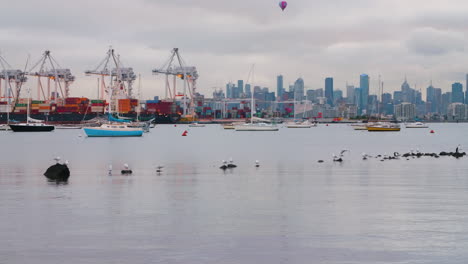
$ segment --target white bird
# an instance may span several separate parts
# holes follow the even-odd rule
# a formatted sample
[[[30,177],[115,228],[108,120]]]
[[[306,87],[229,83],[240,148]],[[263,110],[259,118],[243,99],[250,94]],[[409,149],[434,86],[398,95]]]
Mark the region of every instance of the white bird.
[[[259,167],[260,165],[258,160],[256,160],[255,163],[255,167]]]
[[[53,159],[57,162],[55,163],[60,163],[58,162],[62,159],[60,157],[56,157]]]
[[[132,170],[130,169],[128,164],[124,164],[124,168],[125,169],[121,170],[121,174],[132,174]]]
[[[66,159],[64,164],[67,165],[69,164],[69,161],[67,160]]]
[[[112,173],[112,164],[109,164],[108,169],[108,174],[111,175]]]

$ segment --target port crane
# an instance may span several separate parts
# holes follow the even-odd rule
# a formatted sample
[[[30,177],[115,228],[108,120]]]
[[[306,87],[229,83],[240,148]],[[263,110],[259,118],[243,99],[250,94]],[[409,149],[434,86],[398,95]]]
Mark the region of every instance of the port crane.
[[[0,71],[0,96],[3,100],[8,102],[8,105],[14,105],[19,97],[21,90],[22,85],[28,80],[25,74],[24,70],[14,69],[0,54],[0,64],[2,71]],[[4,87],[1,86],[3,82]]]
[[[136,79],[136,75],[131,67],[122,67],[122,64],[120,60],[120,56],[116,54],[114,49],[110,47],[104,59],[99,63],[97,67],[92,70],[85,71],[85,74],[89,76],[92,75],[96,75],[100,76],[99,84],[100,82],[101,89],[100,94],[102,99],[110,94],[124,98],[133,97],[133,84]],[[109,86],[106,86],[105,80],[105,76],[110,76]]]
[[[174,48],[171,52],[169,59],[160,67],[152,71],[154,75],[161,74],[165,74],[165,91],[166,99],[170,99],[175,102],[176,98],[179,94],[177,92],[177,87],[176,82],[177,78],[182,79],[184,86],[182,95],[183,105],[183,116],[187,116],[188,112],[189,113],[194,116],[194,98],[196,95],[197,80],[199,76],[197,70],[195,66],[186,66],[179,52],[179,48]],[[172,88],[170,82],[170,76],[172,76]],[[191,98],[189,98],[190,102],[187,102],[188,96]]]
[[[55,59],[51,56],[51,52],[48,50],[46,50],[38,61],[28,70],[27,75],[37,77],[37,96],[38,100],[41,100],[41,96],[43,100],[50,100],[55,103],[58,97],[69,97],[70,86],[75,80],[75,76],[71,73],[70,69],[62,68]],[[46,78],[47,82],[47,91],[45,91],[42,82],[42,78]],[[53,91],[51,91],[51,80],[54,84]]]

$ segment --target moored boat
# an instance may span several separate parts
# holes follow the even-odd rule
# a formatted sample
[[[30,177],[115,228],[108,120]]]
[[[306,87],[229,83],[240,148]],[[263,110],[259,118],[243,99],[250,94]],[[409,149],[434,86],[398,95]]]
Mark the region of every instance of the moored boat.
[[[54,130],[55,128],[56,127],[52,125],[48,125],[41,123],[21,123],[17,124],[11,124],[9,125],[12,131],[17,132],[49,132]]]
[[[372,132],[399,132],[401,129],[399,124],[391,123],[384,123],[380,122],[372,125],[368,125],[367,127],[367,131]]]
[[[289,128],[308,128],[315,127],[318,125],[315,123],[310,123],[307,119],[306,121],[300,122],[292,122],[287,124],[286,127]]]
[[[355,124],[351,124],[351,127],[355,130],[367,130],[367,125],[369,124],[363,123],[359,123]]]
[[[426,128],[430,127],[426,124],[421,122],[416,122],[412,123],[406,123],[405,126],[407,128]]]
[[[237,131],[277,131],[280,129],[275,125],[264,123],[247,123],[245,124],[237,125],[233,128]]]
[[[84,131],[88,137],[138,137],[142,136],[144,132],[142,128],[133,128],[129,127],[125,124],[104,124],[99,127],[93,127],[83,128]]]
[[[196,122],[189,124],[189,127],[205,127],[205,124],[201,124]]]

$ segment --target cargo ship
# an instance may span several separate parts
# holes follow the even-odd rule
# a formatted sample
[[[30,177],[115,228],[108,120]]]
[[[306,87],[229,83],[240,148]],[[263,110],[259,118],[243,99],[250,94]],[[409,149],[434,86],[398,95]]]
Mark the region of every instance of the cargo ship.
[[[50,124],[77,124],[97,118],[104,117],[105,109],[108,105],[105,100],[93,100],[83,97],[71,97],[63,99],[58,99],[54,101],[43,101],[22,99],[18,99],[16,104],[12,108],[5,102],[0,102],[0,123],[17,122],[25,122],[27,118],[27,104],[30,103],[30,117],[38,120],[42,120]],[[178,110],[172,102],[153,100],[141,101],[139,106],[143,106],[138,114],[137,109],[139,102],[135,99],[120,99],[118,103],[118,115],[122,117],[131,118],[135,120],[146,121],[153,120],[153,123],[160,124],[172,124],[178,122],[182,116],[174,110]]]

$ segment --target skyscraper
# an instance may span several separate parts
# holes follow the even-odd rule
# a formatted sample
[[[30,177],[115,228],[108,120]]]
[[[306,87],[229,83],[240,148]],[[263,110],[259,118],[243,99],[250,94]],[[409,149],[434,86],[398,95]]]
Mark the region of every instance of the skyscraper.
[[[426,101],[429,105],[430,103],[430,109],[426,109],[428,110],[432,113],[435,113],[436,111],[437,105],[436,100],[435,89],[431,84],[426,90]]]
[[[365,112],[366,114],[367,112],[368,101],[369,93],[369,76],[366,74],[361,74],[360,77],[360,93],[359,111],[361,114]]]
[[[283,84],[283,77],[282,75],[278,75],[277,78],[277,96],[278,98],[282,98],[283,93],[284,89]]]
[[[334,105],[333,92],[333,78],[331,77],[327,77],[325,80],[325,95],[327,102],[328,105],[332,106]]]
[[[333,101],[334,105],[338,105],[341,100],[343,99],[343,91],[338,89],[339,90],[334,90],[333,95],[334,103]]]
[[[464,99],[463,86],[461,83],[457,82],[452,84],[452,103],[464,103]]]
[[[243,97],[242,96],[244,93],[244,81],[242,80],[238,80],[238,84],[237,88],[238,86],[239,97]]]
[[[347,103],[350,104],[355,104],[355,87],[352,85],[346,85],[347,95]]]
[[[302,78],[298,78],[295,82],[294,87],[294,96],[295,100],[302,101],[304,96],[304,80]]]
[[[465,97],[465,103],[467,103],[468,105],[468,74],[466,74],[466,83],[465,88],[466,86]]]
[[[233,83],[229,83],[227,84],[226,85],[226,98],[233,98],[233,91],[234,85]]]
[[[247,98],[251,98],[251,85],[249,84],[245,84],[245,93]]]

